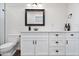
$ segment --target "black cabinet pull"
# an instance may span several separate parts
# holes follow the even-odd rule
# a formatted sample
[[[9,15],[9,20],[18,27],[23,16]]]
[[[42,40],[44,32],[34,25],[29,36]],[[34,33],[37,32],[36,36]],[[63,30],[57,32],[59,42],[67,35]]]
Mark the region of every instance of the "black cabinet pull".
[[[35,44],[37,44],[37,40],[35,40]]]
[[[68,40],[66,40],[66,44],[68,44]]]
[[[37,44],[37,40],[33,40],[33,44]]]
[[[34,45],[34,41],[33,39],[33,43]]]

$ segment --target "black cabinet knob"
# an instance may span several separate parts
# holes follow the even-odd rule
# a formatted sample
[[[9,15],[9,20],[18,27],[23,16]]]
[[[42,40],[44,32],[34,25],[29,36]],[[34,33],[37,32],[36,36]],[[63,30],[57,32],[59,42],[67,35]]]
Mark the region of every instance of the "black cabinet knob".
[[[59,36],[57,33],[56,36]]]
[[[59,52],[57,49],[56,52]]]
[[[74,34],[71,34],[71,36],[74,36]]]
[[[56,43],[59,43],[57,40]]]

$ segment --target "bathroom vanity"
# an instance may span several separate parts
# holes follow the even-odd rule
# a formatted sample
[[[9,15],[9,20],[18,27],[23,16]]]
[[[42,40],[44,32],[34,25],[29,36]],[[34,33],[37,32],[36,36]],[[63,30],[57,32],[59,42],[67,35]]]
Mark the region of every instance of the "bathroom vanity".
[[[79,55],[79,32],[73,32],[69,31],[71,32],[22,32],[21,35],[21,55],[24,56],[31,56],[29,55],[33,56],[37,56],[36,55],[40,56],[41,54],[41,56],[45,55],[46,56],[47,55],[52,56],[56,55],[54,56],[61,55],[65,56],[68,55],[66,56],[71,55]]]

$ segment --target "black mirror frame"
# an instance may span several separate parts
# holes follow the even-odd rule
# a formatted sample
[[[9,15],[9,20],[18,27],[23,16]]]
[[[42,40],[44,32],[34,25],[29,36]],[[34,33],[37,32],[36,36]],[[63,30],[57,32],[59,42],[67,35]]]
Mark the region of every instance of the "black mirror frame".
[[[45,26],[45,9],[25,9],[25,26]],[[43,13],[43,24],[27,24],[27,12],[29,11],[42,11]]]

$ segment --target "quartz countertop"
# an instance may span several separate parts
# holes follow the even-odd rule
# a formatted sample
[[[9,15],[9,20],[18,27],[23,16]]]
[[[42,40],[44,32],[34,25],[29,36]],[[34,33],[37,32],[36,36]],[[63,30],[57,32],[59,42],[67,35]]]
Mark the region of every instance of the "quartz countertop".
[[[79,31],[28,31],[24,32],[20,32],[23,33],[55,33],[53,32],[61,33],[65,33],[63,32],[67,33],[78,32],[79,32]]]

